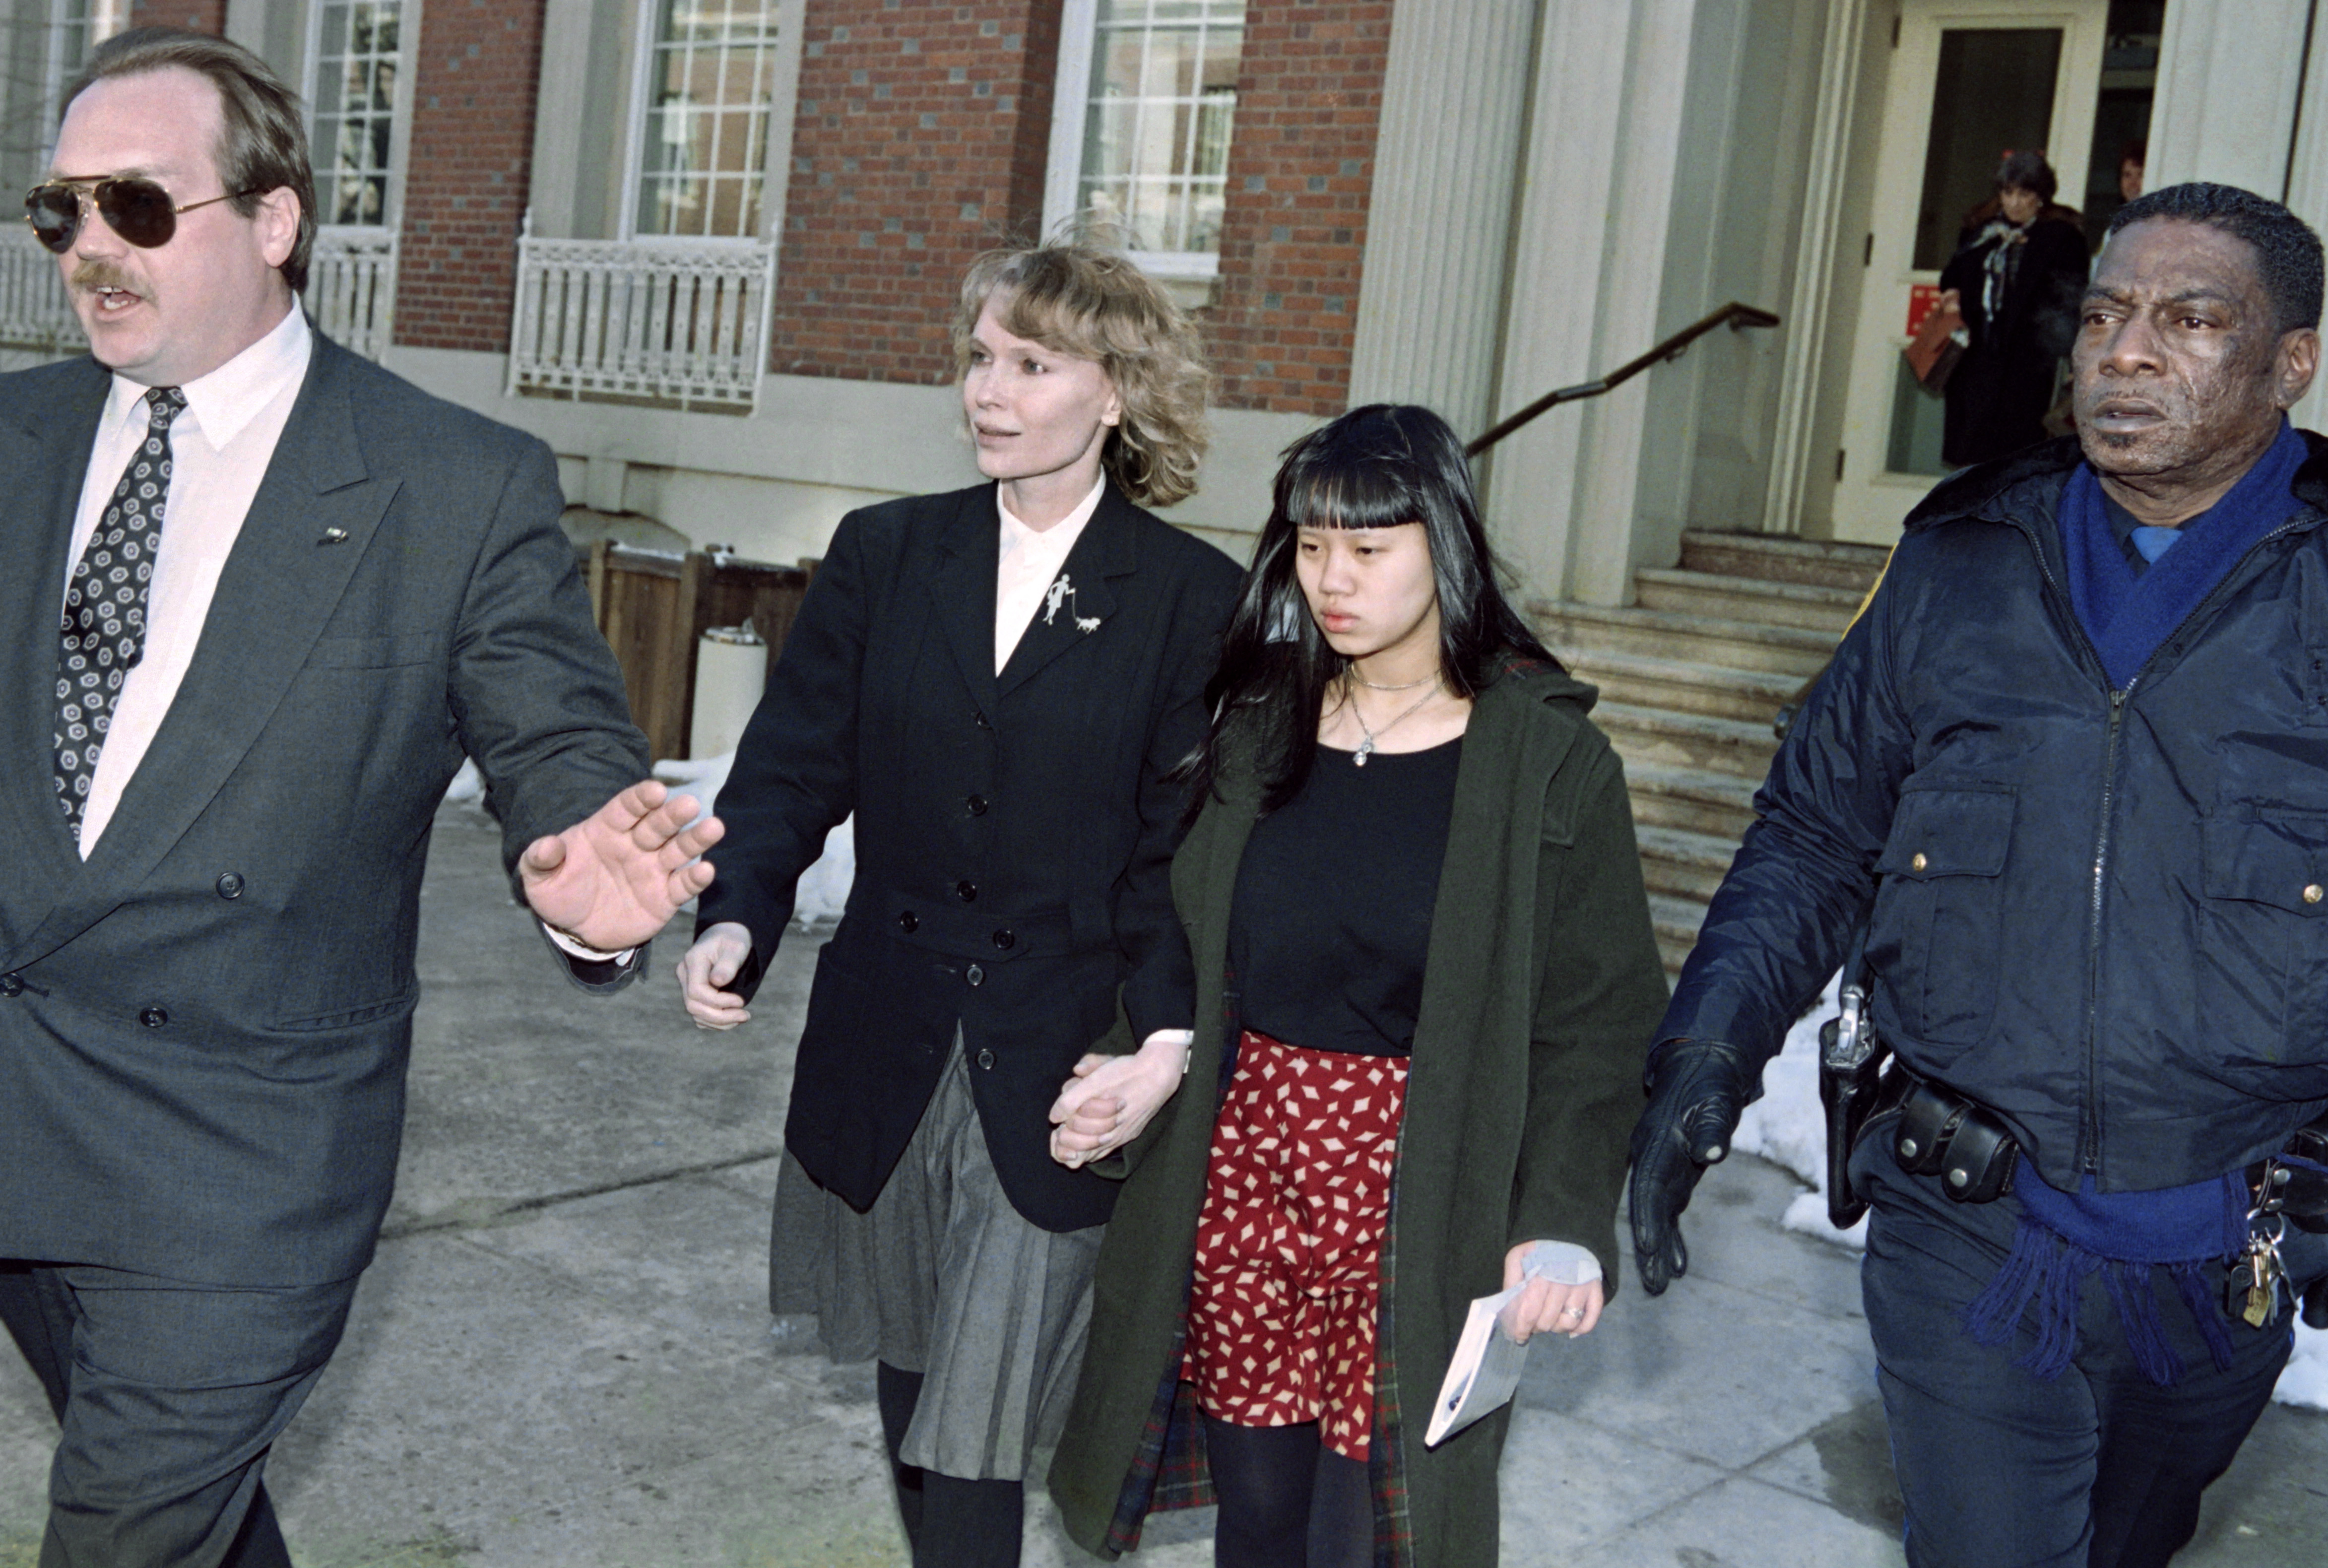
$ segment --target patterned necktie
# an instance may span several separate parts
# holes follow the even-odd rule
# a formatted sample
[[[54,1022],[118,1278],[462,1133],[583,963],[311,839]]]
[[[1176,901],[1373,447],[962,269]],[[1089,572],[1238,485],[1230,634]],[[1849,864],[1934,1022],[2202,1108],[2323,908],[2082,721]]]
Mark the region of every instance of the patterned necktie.
[[[169,427],[187,400],[178,387],[155,387],[146,394],[149,422],[146,437],[130,460],[99,524],[91,533],[68,587],[61,621],[54,746],[58,798],[70,825],[78,833],[104,741],[125,681],[143,655],[148,589],[159,543],[172,470]]]

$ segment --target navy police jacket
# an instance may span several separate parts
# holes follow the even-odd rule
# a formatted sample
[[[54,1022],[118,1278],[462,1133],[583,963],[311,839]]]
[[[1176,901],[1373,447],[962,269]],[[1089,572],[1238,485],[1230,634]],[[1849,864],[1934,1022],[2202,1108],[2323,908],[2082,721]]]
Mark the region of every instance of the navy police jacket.
[[[1882,587],[1799,717],[1756,801],[1759,818],[1716,897],[1658,1037],[1721,1039],[1767,1056],[1840,961],[1852,933],[1866,920],[1873,1022],[1906,1063],[2002,1113],[2049,1185],[2070,1189],[2090,1172],[2105,1191],[2144,1190],[2198,1181],[2258,1158],[2328,1105],[2328,441],[2307,432],[2312,455],[2293,484],[2287,520],[2245,555],[2121,691],[2115,692],[2071,608],[2055,509],[2080,452],[2066,439],[1970,470],[1942,484],[1911,514]]]

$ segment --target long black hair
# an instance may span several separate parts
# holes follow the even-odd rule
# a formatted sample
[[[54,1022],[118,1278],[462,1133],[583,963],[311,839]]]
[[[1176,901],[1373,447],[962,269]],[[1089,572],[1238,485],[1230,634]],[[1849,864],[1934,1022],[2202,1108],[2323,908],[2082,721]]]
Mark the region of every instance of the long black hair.
[[[1319,717],[1326,692],[1350,663],[1327,643],[1310,614],[1295,571],[1299,530],[1326,528],[1356,530],[1422,522],[1429,550],[1440,616],[1441,674],[1450,690],[1469,699],[1484,687],[1498,657],[1515,654],[1559,667],[1497,587],[1496,559],[1485,536],[1462,444],[1442,418],[1422,407],[1375,404],[1351,410],[1286,448],[1273,484],[1273,502],[1225,634],[1222,661],[1205,694],[1213,718],[1205,739],[1184,770],[1192,785],[1192,816],[1221,780],[1225,737],[1234,729],[1239,748],[1263,774],[1264,813],[1281,807],[1302,788],[1315,759]]]

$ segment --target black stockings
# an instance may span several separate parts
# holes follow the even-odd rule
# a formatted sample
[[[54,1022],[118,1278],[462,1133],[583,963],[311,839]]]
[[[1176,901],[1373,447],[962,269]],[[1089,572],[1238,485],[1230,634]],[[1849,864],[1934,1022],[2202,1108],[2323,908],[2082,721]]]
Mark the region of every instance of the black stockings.
[[[913,1554],[914,1568],[1018,1568],[1023,1534],[1023,1484],[1018,1480],[959,1479],[901,1464],[898,1458],[920,1394],[924,1376],[877,1362],[877,1398],[901,1516]]]
[[[1374,1559],[1374,1514],[1368,1466],[1323,1447],[1317,1422],[1269,1428],[1241,1425],[1205,1417],[1207,1463],[1219,1500],[1215,1560],[1217,1568],[1371,1568]]]

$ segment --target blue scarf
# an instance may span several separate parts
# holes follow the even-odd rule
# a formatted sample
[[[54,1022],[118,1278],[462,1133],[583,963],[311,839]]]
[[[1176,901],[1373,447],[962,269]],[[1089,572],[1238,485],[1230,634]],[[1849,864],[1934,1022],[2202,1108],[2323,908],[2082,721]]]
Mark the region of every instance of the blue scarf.
[[[2074,1195],[2051,1188],[2023,1155],[2019,1158],[2012,1189],[2023,1210],[2013,1248],[1996,1276],[1966,1310],[1967,1329],[1976,1342],[1995,1347],[2008,1342],[2027,1310],[2037,1308],[2038,1338],[2015,1364],[2049,1381],[2067,1370],[2076,1348],[2079,1299],[2086,1277],[2100,1272],[2137,1364],[2152,1382],[2171,1387],[2183,1370],[2160,1321],[2152,1270],[2163,1267],[2196,1323],[2219,1369],[2229,1368],[2233,1350],[2217,1303],[2220,1263],[2245,1249],[2248,1235],[2247,1184],[2240,1171],[2173,1189],[2102,1195],[2089,1174]]]
[[[2283,417],[2278,437],[2259,460],[2213,507],[2162,540],[2157,530],[2137,530],[2136,546],[2152,565],[2137,577],[2111,529],[2098,481],[2091,466],[2082,461],[2073,472],[2060,502],[2059,514],[2073,609],[2099,654],[2112,685],[2122,691],[2151,654],[2258,540],[2289,519],[2301,505],[2291,493],[2294,475],[2309,455],[2305,440]]]

